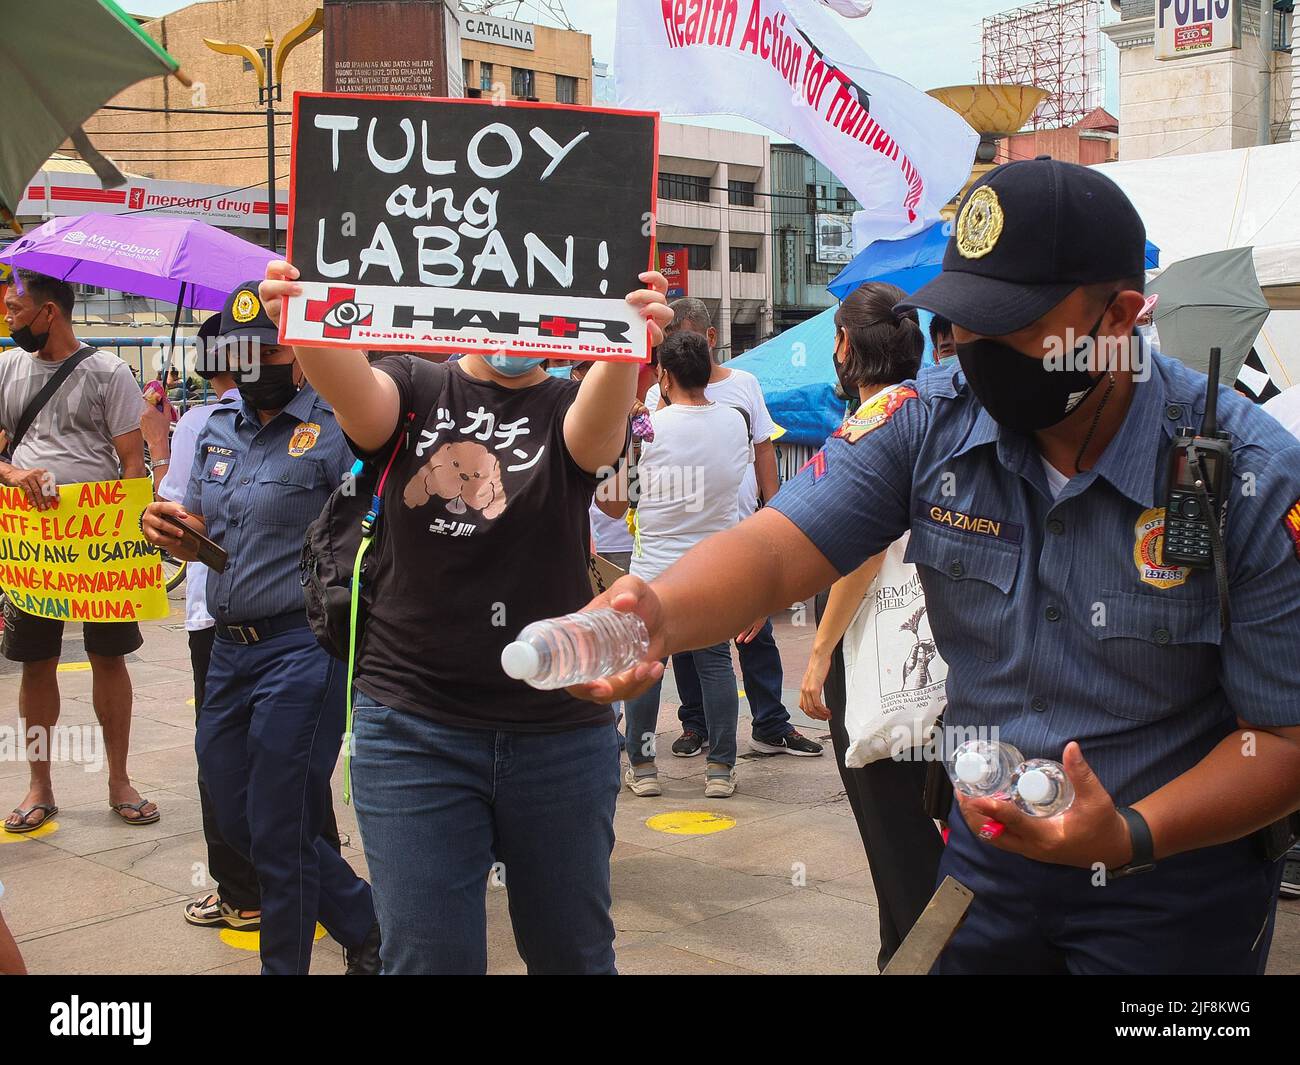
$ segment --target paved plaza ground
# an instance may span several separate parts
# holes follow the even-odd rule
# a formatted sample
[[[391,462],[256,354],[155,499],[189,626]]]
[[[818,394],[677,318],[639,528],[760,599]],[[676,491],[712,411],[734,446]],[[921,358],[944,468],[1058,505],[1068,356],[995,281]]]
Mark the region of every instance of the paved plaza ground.
[[[878,943],[875,897],[862,847],[833,762],[825,727],[791,711],[804,733],[827,743],[823,758],[754,755],[748,751],[749,711],[742,698],[738,794],[727,800],[703,799],[704,759],[659,759],[665,795],[651,800],[620,794],[612,869],[618,964],[624,973],[874,973]],[[34,837],[0,836],[0,906],[33,973],[255,974],[259,969],[254,936],[193,928],[182,920],[182,902],[201,893],[205,854],[195,776],[192,687],[181,600],[173,598],[171,618],[147,626],[145,646],[128,660],[136,693],[129,769],[140,792],[159,803],[164,817],[155,825],[137,828],[122,825],[106,806],[106,774],[64,762],[53,769],[59,816]],[[77,629],[70,627],[60,674],[64,725],[92,725],[91,678]],[[488,888],[490,971],[523,972],[510,930],[504,888]],[[813,630],[792,624],[787,613],[776,630],[785,665],[786,705],[794,708]],[[1300,974],[1300,901],[1282,902],[1269,973]],[[336,774],[335,805],[346,856],[363,877],[367,869],[352,809],[343,805]],[[0,761],[0,802],[7,811],[26,791],[26,764],[11,757]],[[0,727],[17,727],[17,668],[0,661]],[[658,814],[701,812],[705,834],[679,836],[646,824]],[[342,973],[342,950],[327,937],[318,941],[311,971],[324,974]],[[676,699],[669,673],[659,727],[661,752],[677,734]]]

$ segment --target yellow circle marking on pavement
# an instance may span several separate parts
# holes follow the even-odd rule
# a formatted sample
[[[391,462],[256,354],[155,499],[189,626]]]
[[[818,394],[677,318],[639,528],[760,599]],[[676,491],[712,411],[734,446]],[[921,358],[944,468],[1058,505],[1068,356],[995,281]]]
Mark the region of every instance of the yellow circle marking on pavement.
[[[647,826],[656,831],[678,835],[699,835],[712,834],[733,828],[737,823],[734,819],[706,811],[673,811],[651,817],[646,822]]]
[[[88,662],[77,662],[73,663],[67,663],[58,665],[57,672],[63,673],[68,672],[82,672],[91,670],[91,664]]]
[[[15,843],[21,842],[50,835],[58,830],[58,823],[56,818],[42,822],[36,829],[26,833],[12,833],[0,830],[0,844]],[[1,822],[4,817],[0,817]]]
[[[226,929],[221,929],[219,936],[222,942],[237,949],[255,952],[260,952],[260,932]],[[317,922],[313,939],[317,942],[326,935],[326,929]]]

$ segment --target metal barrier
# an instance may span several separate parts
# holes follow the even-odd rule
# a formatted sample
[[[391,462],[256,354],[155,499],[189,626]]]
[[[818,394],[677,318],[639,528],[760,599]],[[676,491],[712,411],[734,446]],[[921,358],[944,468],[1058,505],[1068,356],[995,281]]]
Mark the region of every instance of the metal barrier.
[[[112,352],[133,368],[137,380],[142,387],[149,381],[157,378],[162,369],[161,358],[171,344],[171,334],[144,337],[90,336],[80,337],[84,342],[103,350]],[[176,408],[182,411],[193,402],[206,402],[209,394],[209,383],[200,377],[202,384],[199,396],[193,401],[182,399],[173,403]],[[176,346],[178,356],[186,350],[194,348],[195,338],[177,335]],[[2,337],[0,341],[0,352],[17,346],[11,337]],[[184,365],[177,365],[177,369],[185,370]],[[132,358],[123,352],[133,352]]]

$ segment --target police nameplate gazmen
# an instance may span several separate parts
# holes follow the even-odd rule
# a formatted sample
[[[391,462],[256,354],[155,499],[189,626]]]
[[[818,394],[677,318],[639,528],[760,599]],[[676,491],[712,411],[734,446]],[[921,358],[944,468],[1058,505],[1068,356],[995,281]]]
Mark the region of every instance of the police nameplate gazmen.
[[[1134,332],[1145,302],[1145,228],[1120,187],[1095,170],[1045,157],[1002,165],[980,179],[962,202],[940,275],[896,306],[929,310],[952,322],[959,365],[935,367],[872,397],[766,507],[738,526],[701,542],[651,583],[626,576],[595,602],[639,613],[651,636],[642,664],[583,689],[595,701],[634,696],[654,677],[662,656],[719,641],[757,618],[823,590],[910,532],[906,558],[917,566],[936,649],[948,667],[944,733],[1012,745],[1017,758],[1058,762],[1052,797],[1074,796],[1051,810],[1011,802],[1005,789],[956,795],[945,818],[951,831],[938,869],[974,893],[966,918],[937,959],[944,974],[1262,974],[1268,955],[1286,844],[1281,824],[1300,807],[1300,443],[1277,422],[1228,386],[1217,389],[1218,422],[1207,414],[1207,377],[1148,347]],[[1231,453],[1222,534],[1214,527],[1214,566],[1176,564],[1163,541],[1175,462],[1190,425]],[[1064,344],[1065,366],[1049,357]]]
[[[522,355],[587,360],[644,361],[648,358],[645,323],[629,311],[616,281],[651,268],[658,118],[651,113],[484,101],[298,93],[294,103],[294,162],[290,209],[290,250],[306,292],[287,304],[282,336],[286,343],[388,350]]]

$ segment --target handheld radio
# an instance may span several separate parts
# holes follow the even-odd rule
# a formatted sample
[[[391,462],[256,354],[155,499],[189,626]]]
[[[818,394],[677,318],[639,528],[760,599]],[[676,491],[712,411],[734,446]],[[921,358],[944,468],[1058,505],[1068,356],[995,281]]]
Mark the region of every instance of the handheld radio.
[[[1221,350],[1215,347],[1210,354],[1209,376],[1204,420],[1199,435],[1190,427],[1179,428],[1170,456],[1163,550],[1164,565],[1204,569],[1217,568],[1223,557],[1222,539],[1226,524],[1227,487],[1232,473],[1232,450],[1228,435],[1217,429],[1217,393],[1219,385]]]

